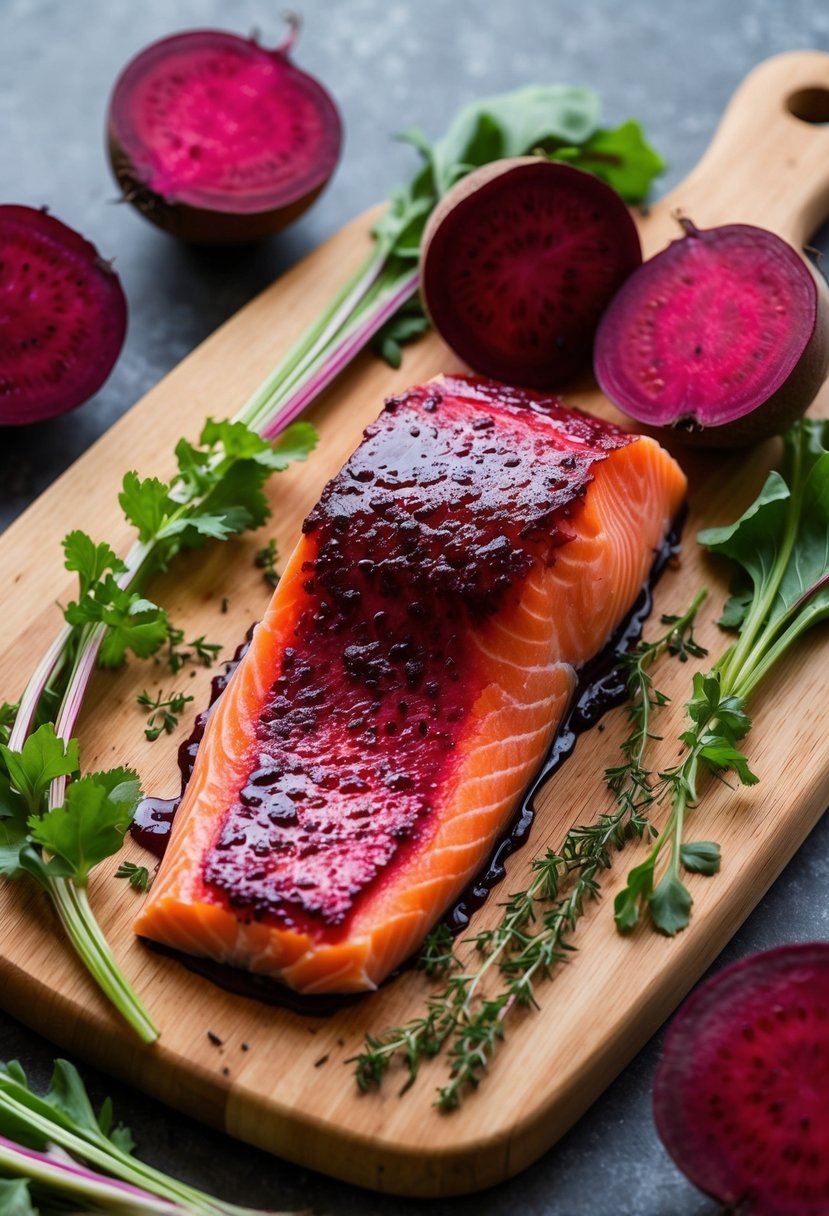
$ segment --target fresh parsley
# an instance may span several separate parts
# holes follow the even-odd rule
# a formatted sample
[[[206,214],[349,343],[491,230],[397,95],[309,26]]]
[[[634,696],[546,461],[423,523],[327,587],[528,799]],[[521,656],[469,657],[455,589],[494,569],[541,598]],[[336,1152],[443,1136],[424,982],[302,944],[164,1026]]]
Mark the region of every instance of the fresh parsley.
[[[166,697],[160,689],[155,699],[145,689],[136,698],[138,706],[149,711],[145,731],[146,738],[151,742],[157,740],[162,733],[171,734],[178,725],[180,717],[186,706],[194,700],[193,696],[175,692]]]

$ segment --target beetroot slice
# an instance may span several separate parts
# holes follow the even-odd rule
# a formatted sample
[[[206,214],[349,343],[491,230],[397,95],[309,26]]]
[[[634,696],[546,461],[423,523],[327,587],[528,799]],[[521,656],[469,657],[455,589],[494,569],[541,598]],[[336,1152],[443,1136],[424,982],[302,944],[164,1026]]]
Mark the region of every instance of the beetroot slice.
[[[628,279],[606,312],[597,334],[594,368],[600,387],[618,407],[637,420],[655,427],[675,426],[706,443],[735,444],[756,441],[783,429],[807,409],[825,378],[829,356],[829,307],[810,270],[791,246],[771,232],[742,223],[702,231],[684,219],[685,237],[673,242]]]
[[[84,402],[102,386],[119,356],[126,332],[127,303],[117,275],[88,240],[44,211],[17,205],[1,205],[0,210],[0,425],[23,425],[56,416]]]
[[[251,240],[280,229],[307,208],[327,183],[339,158],[342,136],[339,114],[328,92],[312,77],[296,68],[289,58],[293,37],[275,51],[227,32],[196,29],[151,44],[128,64],[116,83],[110,103],[108,122],[109,148],[113,169],[124,193],[151,220],[184,239],[207,243]]]
[[[724,1204],[739,1204],[740,1216],[824,1216],[829,1210],[829,942],[784,947],[751,956],[716,975],[687,1002],[671,1028],[654,1084],[654,1110],[658,1131],[670,1155],[691,1181]]]
[[[590,173],[537,157],[523,157],[492,163],[464,178],[449,192],[434,213],[424,235],[421,284],[425,305],[435,327],[454,352],[476,371],[506,382],[532,387],[558,388],[589,365],[594,334],[601,314],[621,283],[641,262],[641,248],[634,222],[618,194]]]

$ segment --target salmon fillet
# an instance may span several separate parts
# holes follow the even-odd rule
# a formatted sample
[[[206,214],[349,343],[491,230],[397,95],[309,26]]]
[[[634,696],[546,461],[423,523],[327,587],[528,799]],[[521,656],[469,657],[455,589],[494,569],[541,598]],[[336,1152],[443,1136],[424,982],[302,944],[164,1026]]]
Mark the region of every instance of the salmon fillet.
[[[681,469],[658,444],[567,409],[556,399],[470,377],[442,377],[392,400],[310,514],[253,642],[212,712],[159,872],[135,926],[136,933],[182,951],[271,976],[304,993],[351,992],[374,988],[409,955],[484,864],[549,748],[573,692],[577,669],[599,651],[631,608],[687,487]]]

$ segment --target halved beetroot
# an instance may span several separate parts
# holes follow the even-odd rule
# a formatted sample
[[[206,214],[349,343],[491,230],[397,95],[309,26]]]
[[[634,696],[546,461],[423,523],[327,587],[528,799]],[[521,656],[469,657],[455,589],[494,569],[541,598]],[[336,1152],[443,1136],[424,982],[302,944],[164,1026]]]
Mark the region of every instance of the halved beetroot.
[[[654,1085],[654,1110],[658,1131],[669,1153],[688,1178],[707,1193],[746,1216],[824,1216],[829,1210],[829,942],[787,946],[748,957],[716,975],[687,1002],[671,1028]]]
[[[0,210],[0,425],[20,425],[40,421],[69,411],[92,396],[106,380],[120,353],[126,332],[127,303],[118,278],[113,269],[81,235],[43,210],[17,205],[1,205]]]
[[[683,218],[684,235],[630,276],[603,316],[596,339],[594,369],[602,390],[619,408],[639,422],[655,427],[675,427],[697,442],[730,446],[758,441],[782,430],[803,414],[818,393],[829,368],[829,294],[822,279],[818,279],[790,245],[769,231],[740,223],[702,231]]]
[[[332,98],[317,80],[295,67],[289,56],[298,30],[294,20],[287,40],[273,51],[253,40],[216,30],[188,31],[151,44],[128,64],[116,83],[109,107],[108,139],[111,164],[125,198],[157,225],[190,242],[227,243],[250,241],[280,230],[307,209],[327,183],[339,159],[342,136],[340,117]]]
[[[454,352],[474,370],[502,381],[530,387],[559,388],[589,365],[595,331],[603,311],[625,278],[642,262],[637,229],[623,200],[596,176],[568,165],[533,156],[494,161],[459,181],[437,206],[426,228],[422,245],[421,284],[424,303],[435,327]]]

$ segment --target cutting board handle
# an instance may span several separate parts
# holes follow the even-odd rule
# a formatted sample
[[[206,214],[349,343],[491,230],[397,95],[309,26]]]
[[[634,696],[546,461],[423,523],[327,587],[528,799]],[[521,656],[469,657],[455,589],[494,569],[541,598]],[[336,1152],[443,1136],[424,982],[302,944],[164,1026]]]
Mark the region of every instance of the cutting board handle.
[[[654,218],[643,230],[646,257],[651,255],[680,233],[670,215],[679,210],[701,227],[741,222],[769,228],[800,249],[829,216],[829,54],[816,51],[794,51],[763,61],[746,77],[731,99],[707,152],[685,181],[654,205]]]

